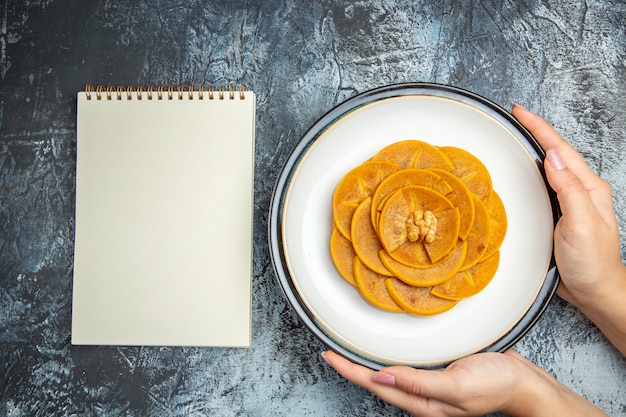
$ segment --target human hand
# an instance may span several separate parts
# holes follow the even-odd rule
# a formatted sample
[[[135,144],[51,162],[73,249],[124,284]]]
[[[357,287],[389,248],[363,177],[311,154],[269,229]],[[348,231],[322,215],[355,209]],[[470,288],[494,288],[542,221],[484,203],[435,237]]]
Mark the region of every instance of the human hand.
[[[547,153],[546,176],[558,197],[562,215],[555,229],[555,256],[562,280],[558,290],[560,296],[580,308],[624,352],[626,348],[626,313],[622,300],[626,292],[626,268],[621,260],[619,235],[613,207],[610,187],[589,168],[581,156],[542,118],[516,105],[512,113],[535,137]],[[419,416],[468,416],[500,411],[513,416],[551,415],[556,416],[606,416],[601,411],[557,381],[547,373],[514,351],[510,350],[504,353],[480,353],[463,358],[453,363],[441,372],[393,365],[378,372],[353,363],[331,351],[324,352],[324,359],[345,378],[369,390],[384,400]]]
[[[323,354],[325,361],[347,379],[367,389],[385,401],[418,416],[430,417],[457,416],[474,416],[499,411],[514,416],[536,416],[541,415],[564,416],[606,416],[600,410],[561,384],[547,373],[514,351],[510,350],[504,353],[480,353],[463,358],[453,363],[443,371],[425,370],[402,366],[391,366],[378,372],[353,363],[330,350]]]
[[[554,245],[555,257],[561,280],[557,293],[562,298],[576,306],[600,328],[622,353],[626,353],[626,310],[623,301],[626,296],[626,269],[621,258],[619,233],[609,184],[592,171],[579,153],[558,134],[544,119],[516,104],[511,112],[533,135],[546,152],[545,170],[548,181],[557,194],[562,214],[554,232]]]

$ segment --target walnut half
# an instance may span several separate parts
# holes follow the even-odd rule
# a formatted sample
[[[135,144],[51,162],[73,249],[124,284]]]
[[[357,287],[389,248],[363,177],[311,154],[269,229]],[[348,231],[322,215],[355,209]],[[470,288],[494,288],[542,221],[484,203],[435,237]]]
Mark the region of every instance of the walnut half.
[[[419,242],[432,243],[435,239],[435,235],[437,227],[437,219],[432,211],[428,210],[416,210],[413,214],[409,216],[406,223],[407,227],[407,237],[410,242]]]

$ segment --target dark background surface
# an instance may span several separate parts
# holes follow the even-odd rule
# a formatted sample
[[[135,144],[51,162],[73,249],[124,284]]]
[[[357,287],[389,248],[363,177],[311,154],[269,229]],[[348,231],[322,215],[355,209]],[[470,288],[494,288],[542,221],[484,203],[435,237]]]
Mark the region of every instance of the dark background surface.
[[[133,1],[9,0],[0,3],[0,416],[242,416],[290,415],[301,416],[400,416],[404,413],[343,380],[319,358],[324,347],[303,327],[284,299],[273,274],[267,242],[267,218],[272,189],[281,166],[306,129],[337,103],[369,89],[392,83],[420,81],[448,84],[471,90],[507,108],[516,101],[547,118],[587,159],[592,167],[612,185],[623,244],[626,226],[625,48],[626,5],[622,0],[594,1],[540,0],[303,2],[287,1]],[[76,93],[88,83],[108,85],[230,84],[245,83],[257,93],[257,111],[252,342],[250,349],[143,347],[71,347],[70,330],[74,222]],[[555,297],[535,327],[514,347],[611,415],[626,415],[626,361],[578,311]]]

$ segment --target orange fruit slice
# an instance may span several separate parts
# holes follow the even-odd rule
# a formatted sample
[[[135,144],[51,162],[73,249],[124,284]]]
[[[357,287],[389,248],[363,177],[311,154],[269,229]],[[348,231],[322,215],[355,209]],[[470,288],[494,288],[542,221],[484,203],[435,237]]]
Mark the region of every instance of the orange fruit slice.
[[[364,265],[362,261],[357,257],[355,257],[354,265],[355,277],[358,288],[363,297],[375,306],[384,310],[396,312],[400,312],[404,310],[392,299],[386,286],[385,281],[388,277],[383,276],[372,271]]]
[[[430,287],[417,287],[409,285],[396,278],[389,278],[385,281],[388,292],[393,300],[403,309],[413,314],[425,316],[429,316],[442,313],[449,310],[456,305],[459,301],[445,299],[432,295]]]
[[[485,252],[484,257],[488,257],[498,250],[503,243],[508,225],[508,222],[504,205],[499,195],[493,189],[492,191],[485,201],[485,206],[489,214],[491,227],[489,243]]]
[[[379,252],[384,249],[372,225],[370,217],[372,200],[369,196],[358,206],[353,216],[351,228],[352,245],[357,255],[366,266],[373,271],[379,274],[387,276],[393,276],[383,264],[379,256]]]
[[[331,234],[330,247],[331,257],[340,275],[349,283],[356,286],[356,282],[354,276],[354,258],[357,256],[350,241],[343,236],[333,224],[333,230]]]
[[[425,268],[416,268],[408,266],[396,261],[384,251],[381,251],[379,255],[382,262],[393,275],[408,284],[413,286],[428,287],[440,284],[452,278],[460,269],[465,256],[467,245],[464,241],[459,240],[455,248],[449,255],[436,265]]]
[[[498,268],[500,259],[500,252],[496,251],[494,254],[485,259],[468,269],[457,273],[454,277],[447,281],[432,288],[431,293],[436,296],[452,300],[458,300],[470,297],[477,294],[485,288],[494,277]]]
[[[474,220],[475,212],[472,193],[462,180],[453,174],[447,171],[439,169],[430,170],[438,175],[451,187],[451,191],[443,195],[453,204],[453,206],[458,208],[461,216],[460,220],[459,237],[462,239],[466,239],[472,227]]]
[[[467,253],[462,267],[460,268],[463,270],[472,266],[478,262],[485,254],[489,243],[491,232],[491,224],[489,215],[485,206],[476,196],[473,195],[475,211],[475,219],[471,230],[466,240],[468,245]]]
[[[443,195],[449,194],[452,190],[451,186],[439,175],[433,171],[422,169],[401,169],[388,177],[379,184],[372,198],[372,208],[371,215],[372,223],[376,230],[378,216],[387,197],[397,190],[409,186],[423,186],[434,190]]]
[[[483,200],[489,195],[492,189],[492,183],[490,175],[484,164],[475,156],[466,150],[457,147],[447,146],[438,148],[446,155],[453,165],[452,173],[461,179],[474,194]]]
[[[391,174],[399,169],[397,165],[387,161],[376,161],[362,164],[353,169],[342,178],[336,188],[333,197],[333,216],[335,224],[342,235],[351,241],[351,235],[350,231],[353,214],[357,207],[364,199],[373,195],[380,182]]]
[[[378,229],[381,242],[386,251],[396,260],[409,266],[420,267],[425,266],[422,255],[425,250],[430,263],[436,263],[454,248],[458,239],[460,219],[459,211],[442,195],[428,188],[419,186],[413,186],[399,189],[389,197],[381,212]],[[427,211],[434,216],[436,226],[420,227],[420,212],[426,220]],[[431,240],[427,234],[432,235]],[[415,234],[417,228],[419,233]]]
[[[412,168],[439,168],[451,171],[453,167],[451,162],[444,153],[434,146],[428,143],[417,140],[404,140],[387,146],[378,152],[372,159],[375,161],[389,161],[399,165],[401,169]]]

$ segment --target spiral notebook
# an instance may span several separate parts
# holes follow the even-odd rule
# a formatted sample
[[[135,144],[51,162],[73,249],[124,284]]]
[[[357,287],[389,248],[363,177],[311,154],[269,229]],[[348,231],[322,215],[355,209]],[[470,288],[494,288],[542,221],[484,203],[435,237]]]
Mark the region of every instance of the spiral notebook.
[[[255,118],[255,94],[243,88],[94,88],[89,86],[77,96],[77,147],[75,243],[72,314],[72,344],[85,345],[233,346],[244,347],[250,344],[251,317],[251,279]]]

